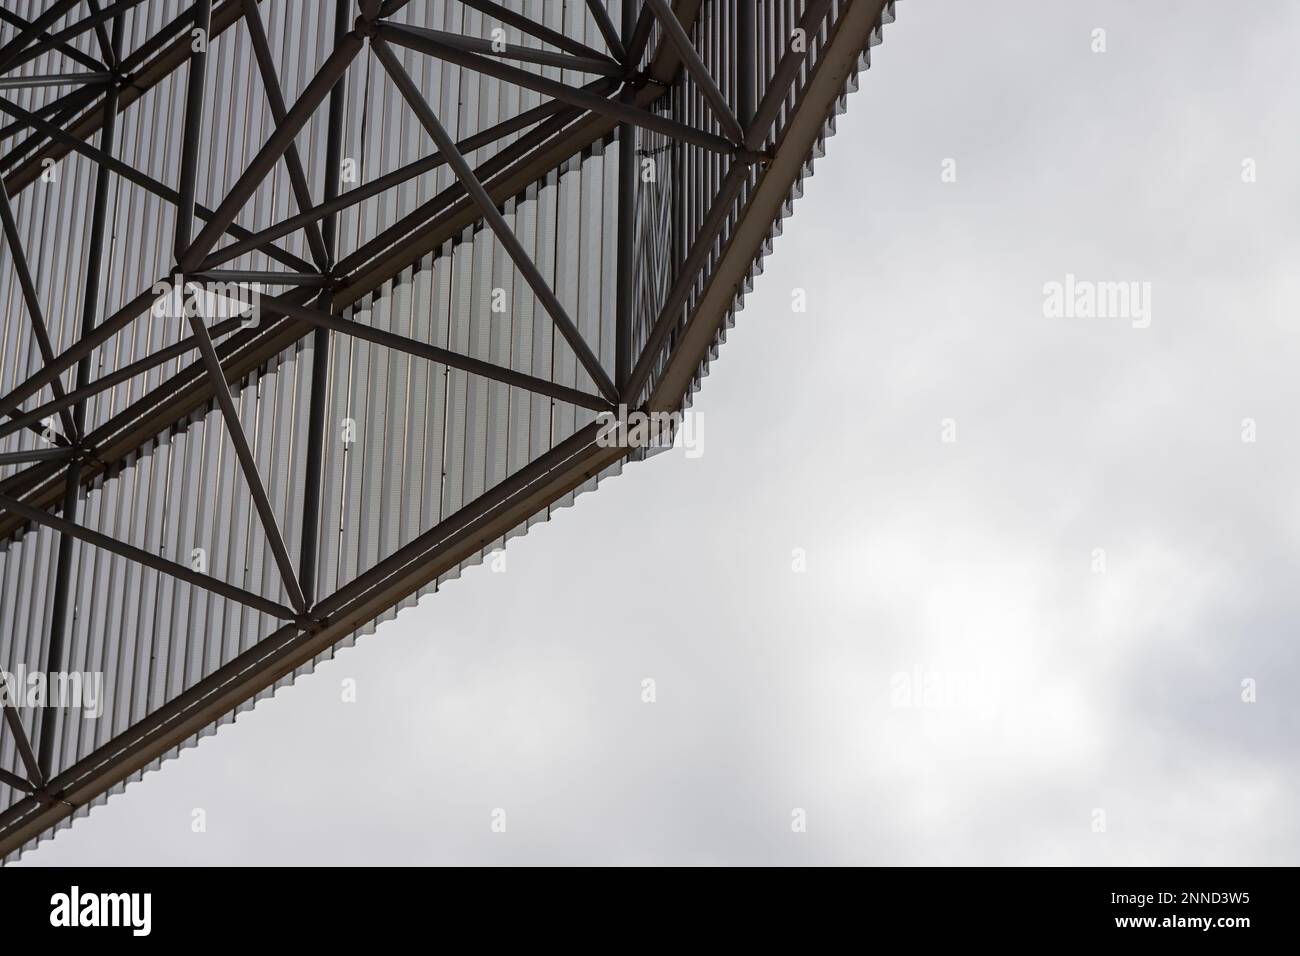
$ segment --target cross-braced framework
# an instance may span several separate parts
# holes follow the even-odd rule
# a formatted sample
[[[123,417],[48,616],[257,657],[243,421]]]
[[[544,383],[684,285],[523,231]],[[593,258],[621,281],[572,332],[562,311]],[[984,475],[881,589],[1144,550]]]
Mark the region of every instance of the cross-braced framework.
[[[0,394],[0,466],[14,466],[0,482],[0,541],[43,526],[58,535],[42,668],[52,676],[65,666],[74,547],[88,545],[279,620],[278,627],[80,759],[60,767],[56,724],[6,698],[4,722],[18,760],[0,781],[24,795],[0,814],[0,856],[15,849],[635,451],[601,440],[591,412],[678,412],[874,33],[892,15],[882,0],[657,0],[577,3],[591,30],[557,29],[534,14],[536,3],[444,0],[475,14],[479,35],[416,26],[409,15],[423,0],[332,0],[330,49],[291,98],[263,14],[279,1],[55,0],[24,15],[0,9],[0,143],[0,219],[21,308],[33,348],[27,369]],[[332,591],[322,586],[318,558],[326,526],[321,493],[331,352],[343,338],[358,341],[585,410],[587,423]],[[127,466],[154,436],[215,405],[280,587],[266,594],[89,526],[79,513],[87,487]],[[486,229],[582,371],[566,382],[360,320],[357,306],[428,256]],[[604,361],[506,212],[511,199],[600,143],[617,144],[612,357]],[[293,514],[270,492],[238,393],[247,376],[301,342],[311,342],[312,372],[305,395],[305,481]],[[73,335],[53,336],[37,277],[65,247],[59,236],[34,238],[20,223],[15,200],[74,154],[94,170],[77,252],[85,261],[80,320]],[[200,180],[212,180],[202,138],[210,128],[214,56],[226,36],[243,35],[271,123],[263,143],[240,159],[211,207],[198,201]],[[345,84],[365,64],[396,93],[382,108],[407,110],[425,139],[424,156],[363,182],[341,176],[349,111]],[[106,270],[110,190],[125,182],[170,208],[169,268],[103,315]],[[671,240],[659,286],[647,292],[636,197],[642,162],[655,145],[669,155],[674,179],[710,169],[713,188],[673,196]],[[536,103],[458,140],[420,75],[434,64],[532,93]],[[175,73],[180,95],[171,115],[179,155],[169,182],[123,158],[118,141],[130,109]],[[341,215],[390,200],[439,171],[451,171],[452,183],[422,204],[399,198],[396,221],[346,247],[340,238]],[[185,331],[107,371],[98,358],[145,316],[165,316]],[[248,229],[237,221],[271,176],[284,176],[293,207]],[[88,401],[154,372],[157,384],[92,424]],[[219,289],[258,289],[256,323],[244,313],[221,315]],[[320,184],[309,177],[302,133],[324,117]],[[726,51],[699,47],[703,20],[721,17],[737,41]],[[125,28],[153,5],[175,11],[129,47]],[[59,90],[24,108],[20,92]],[[760,26],[780,38],[759,48]],[[59,72],[33,72],[32,67],[59,62]]]

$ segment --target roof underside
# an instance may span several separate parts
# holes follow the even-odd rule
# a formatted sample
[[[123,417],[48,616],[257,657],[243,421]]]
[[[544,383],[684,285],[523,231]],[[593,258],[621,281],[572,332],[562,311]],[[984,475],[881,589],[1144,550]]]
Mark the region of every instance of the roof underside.
[[[893,7],[879,0],[683,0],[670,5],[699,62],[688,62],[652,8],[579,1],[400,3],[354,60],[188,275],[315,274],[321,281],[269,282],[259,326],[214,328],[212,356],[195,347],[197,331],[141,294],[183,262],[186,102],[191,93],[190,55],[165,28],[193,8],[180,0],[148,1],[38,57],[5,68],[7,50],[50,4],[31,0],[0,21],[0,78],[84,72],[100,56],[126,75],[110,145],[116,163],[143,175],[135,181],[66,140],[104,144],[102,99],[59,115],[62,87],[0,88],[14,121],[0,165],[33,281],[25,289],[11,241],[0,251],[0,396],[30,392],[11,407],[0,453],[17,459],[44,441],[79,453],[0,464],[0,666],[11,673],[49,670],[103,674],[103,716],[90,720],[78,709],[9,709],[0,736],[0,854],[26,849],[429,593],[645,452],[596,442],[596,414],[617,403],[673,412],[688,405],[786,218]],[[285,121],[258,63],[257,28],[240,2],[213,4],[194,194],[196,244]],[[343,32],[315,0],[261,0],[259,18],[285,103],[294,111],[331,63]],[[577,106],[471,62],[451,38],[500,39],[525,51],[510,65],[563,86],[637,107],[636,122]],[[144,307],[88,350],[87,372],[29,386],[51,364],[29,321],[33,297],[48,329],[51,355],[62,358],[142,301]],[[491,222],[401,89],[401,71],[467,159],[498,212]],[[373,187],[374,195],[270,240],[277,226],[337,194],[326,185],[339,159],[343,194]],[[185,565],[237,589],[225,594],[142,562],[141,555]],[[765,156],[751,163],[715,100],[720,95]],[[62,390],[118,379],[76,406],[53,407]],[[88,16],[74,6],[40,28],[48,39]],[[273,520],[267,523],[237,443],[244,440]],[[78,534],[40,515],[63,516],[71,486]],[[39,427],[19,428],[15,416],[51,403]],[[63,427],[60,411],[79,406],[78,433]],[[609,68],[641,36],[645,54]],[[808,25],[806,48],[792,54],[791,36]],[[525,57],[567,52],[563,67]],[[368,47],[393,49],[399,73]],[[45,759],[35,786],[28,757]],[[168,349],[168,361],[129,373]],[[270,538],[278,534],[291,575]]]

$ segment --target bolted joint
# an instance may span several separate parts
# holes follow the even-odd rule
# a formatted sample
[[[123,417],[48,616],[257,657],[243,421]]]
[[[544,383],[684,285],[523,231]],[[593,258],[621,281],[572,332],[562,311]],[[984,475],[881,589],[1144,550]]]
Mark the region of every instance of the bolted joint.
[[[66,462],[69,467],[74,468],[80,467],[84,463],[88,456],[86,450],[79,444],[70,444],[71,452]]]
[[[76,445],[73,461],[80,464],[91,464],[107,472],[110,466],[98,456],[96,447],[83,441]]]
[[[43,786],[33,790],[30,795],[43,806],[48,807],[59,805],[73,807],[72,803],[53,794],[48,787]]]
[[[623,78],[624,91],[638,91],[652,84],[664,91],[668,89],[667,85],[661,83],[648,72],[643,70],[637,70],[630,63],[627,67],[628,71]]]
[[[736,161],[750,166],[765,165],[774,159],[772,150],[753,150],[737,145],[733,154]]]
[[[297,615],[294,619],[295,625],[302,630],[304,634],[313,635],[317,634],[323,630],[327,625],[327,621],[323,618],[317,617],[309,611],[305,613]]]

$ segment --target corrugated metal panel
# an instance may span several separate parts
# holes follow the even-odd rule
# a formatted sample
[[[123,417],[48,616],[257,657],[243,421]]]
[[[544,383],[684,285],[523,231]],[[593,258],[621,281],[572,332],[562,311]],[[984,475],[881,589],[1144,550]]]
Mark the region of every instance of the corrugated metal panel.
[[[319,593],[333,591],[593,419],[593,412],[340,335],[331,335]],[[273,631],[279,623],[267,615],[88,546],[76,545],[68,670],[103,670],[108,708],[97,722],[48,709],[60,735],[54,771],[74,763]],[[94,482],[82,503],[82,524],[185,564],[202,548],[210,574],[276,600],[287,600],[244,486],[220,412],[211,406],[157,436],[126,464]],[[593,386],[490,232],[469,229],[349,310],[356,320],[571,386]],[[506,217],[607,369],[613,366],[617,141],[571,160],[504,206]],[[655,175],[639,189],[634,334],[642,344],[726,171],[725,158],[642,131],[636,147]],[[240,382],[235,399],[292,556],[297,562],[306,451],[306,398],[310,388],[313,342],[309,336]],[[38,279],[56,348],[67,348],[80,321],[81,249],[50,245],[87,232],[93,165],[75,154],[60,163],[61,188],[33,186],[15,198],[23,234],[45,246],[31,258],[46,265]],[[215,206],[271,128],[246,31],[241,26],[213,41],[208,96],[213,161],[199,187],[200,202]],[[0,662],[36,668],[45,660],[57,535],[34,528],[0,545]],[[356,157],[363,183],[432,151],[385,75],[366,57],[348,73],[345,155]],[[171,208],[136,185],[115,182],[105,315],[166,271],[173,225]],[[406,52],[403,60],[454,138],[462,138],[540,103],[537,95]],[[294,100],[329,52],[333,22],[311,1],[262,4],[287,102]],[[119,156],[169,182],[178,161],[171,122],[185,93],[183,69],[157,86],[122,116]],[[452,183],[445,168],[340,215],[341,248],[346,255]],[[735,0],[706,1],[695,37],[702,56],[733,102],[738,69]],[[0,296],[9,316],[0,332],[0,391],[22,381],[38,364],[11,268],[0,262]],[[146,317],[97,353],[96,374],[108,372],[183,336],[176,321]],[[805,4],[803,0],[772,0],[756,19],[758,96]],[[516,1],[508,4],[598,48],[603,43],[582,2]],[[261,186],[237,221],[255,231],[297,211],[282,169]],[[408,23],[486,36],[483,14],[453,3],[410,4],[401,14]],[[91,404],[89,422],[103,421],[195,357],[190,356],[106,392]],[[701,128],[717,129],[702,97],[687,79],[665,104],[671,116]],[[297,139],[310,182],[322,181],[325,124],[322,110]],[[181,4],[144,4],[131,20],[132,48]],[[278,269],[266,256],[250,255],[227,264],[231,268]],[[0,767],[17,767],[14,741],[0,732]],[[308,258],[307,244],[298,233],[283,244],[286,251]],[[398,606],[406,607],[460,572],[458,568]],[[343,642],[345,646],[397,613],[396,607]],[[506,312],[492,311],[493,289],[506,290]],[[27,447],[30,436],[14,435],[0,449]],[[0,784],[0,809],[20,796]],[[565,507],[597,478],[552,507]]]

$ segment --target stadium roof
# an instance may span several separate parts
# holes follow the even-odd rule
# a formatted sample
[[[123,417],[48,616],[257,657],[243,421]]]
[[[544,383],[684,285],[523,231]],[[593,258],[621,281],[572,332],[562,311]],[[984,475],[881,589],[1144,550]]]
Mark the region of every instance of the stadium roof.
[[[0,856],[28,846],[448,580],[647,450],[600,441],[600,416],[624,406],[656,413],[683,410],[720,344],[894,6],[883,0],[655,0],[620,2],[353,0],[304,5],[284,0],[26,0],[0,10],[0,211],[5,233],[0,277],[0,669],[103,676],[103,714],[93,721],[75,707],[22,708],[12,694],[0,735]]]

